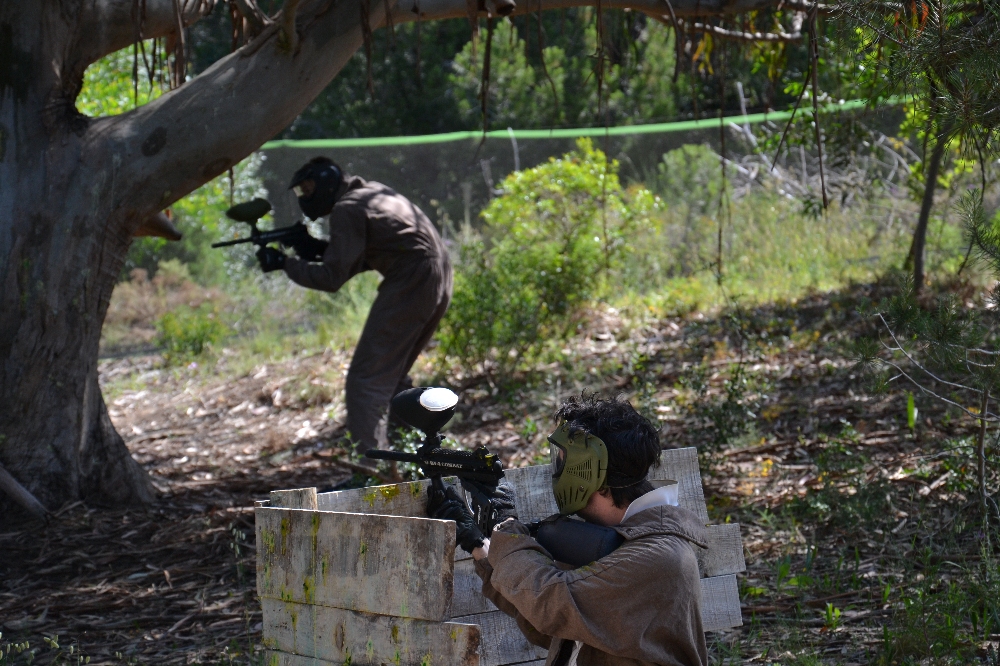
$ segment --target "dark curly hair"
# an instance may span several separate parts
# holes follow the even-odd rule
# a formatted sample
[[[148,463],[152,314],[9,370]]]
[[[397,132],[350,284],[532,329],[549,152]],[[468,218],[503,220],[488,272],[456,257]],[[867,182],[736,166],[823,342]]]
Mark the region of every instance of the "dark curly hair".
[[[582,429],[600,438],[606,445],[608,452],[608,468],[605,486],[610,489],[614,505],[619,508],[625,508],[634,500],[653,490],[653,486],[645,479],[651,467],[658,467],[661,451],[657,429],[647,419],[637,412],[623,396],[619,395],[609,398],[601,398],[597,394],[584,392],[578,397],[572,396],[554,413],[557,423],[567,422],[571,429]]]

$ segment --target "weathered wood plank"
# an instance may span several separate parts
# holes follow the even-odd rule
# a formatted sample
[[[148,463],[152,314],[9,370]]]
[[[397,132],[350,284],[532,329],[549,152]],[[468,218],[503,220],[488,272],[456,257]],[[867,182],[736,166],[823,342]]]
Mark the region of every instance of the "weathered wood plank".
[[[660,466],[650,471],[649,478],[655,480],[671,479],[678,482],[679,498],[679,506],[692,511],[706,524],[709,520],[704,495],[698,461],[696,448],[692,447],[677,449],[668,449],[661,452]]]
[[[267,666],[343,666],[343,662],[336,662],[292,654],[277,650],[271,649],[265,650],[265,659],[264,664]]]
[[[699,568],[702,576],[707,577],[744,572],[746,568],[739,524],[731,523],[707,526],[708,536],[708,549],[694,548],[699,562]]]
[[[737,580],[735,574],[702,578],[701,585],[702,598],[701,602],[703,629],[707,631],[716,631],[743,625],[742,620]]]
[[[497,610],[496,606],[481,593],[482,582],[475,571],[474,562],[471,558],[454,563],[454,593],[451,612],[453,616],[464,616]]]
[[[420,481],[376,486],[371,487],[322,493],[317,496],[318,510],[325,511],[418,517],[426,517],[427,489],[431,483],[428,479]]]
[[[515,504],[519,519],[523,522],[544,518],[556,514],[558,510],[552,490],[552,482],[551,469],[549,465],[539,465],[505,470],[505,476],[515,489]]]
[[[499,666],[543,659],[547,655],[547,650],[531,645],[524,637],[514,619],[500,611],[496,611],[454,618],[451,622],[480,625],[480,666]]]
[[[480,630],[479,625],[406,619],[264,598],[262,602],[263,616],[263,643],[266,647],[305,657],[311,657],[343,664],[439,664],[461,666],[479,666]]]
[[[286,490],[278,490],[270,492],[270,500],[268,506],[272,508],[304,509],[311,510],[317,510],[317,489],[314,487],[309,488]]]
[[[255,509],[257,537],[257,582],[258,596],[395,616],[439,621],[449,618],[452,595],[455,540],[455,524],[448,521],[391,516],[283,509],[265,507]]]

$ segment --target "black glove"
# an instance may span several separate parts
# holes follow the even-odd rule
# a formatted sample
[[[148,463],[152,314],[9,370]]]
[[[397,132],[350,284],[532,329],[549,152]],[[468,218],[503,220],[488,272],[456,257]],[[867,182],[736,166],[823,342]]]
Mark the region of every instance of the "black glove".
[[[470,553],[476,548],[484,545],[484,538],[472,514],[469,510],[464,501],[453,487],[447,486],[443,492],[431,484],[429,491],[427,513],[428,517],[444,520],[452,520],[456,522],[456,541],[463,550]]]
[[[469,494],[477,524],[484,534],[491,534],[495,526],[509,518],[517,518],[515,503],[515,494],[513,488],[506,479],[502,479],[497,486],[463,479],[462,484]]]
[[[297,241],[292,246],[298,256],[305,261],[316,262],[321,261],[326,251],[329,244],[325,241],[311,237],[307,234],[305,238]]]
[[[309,234],[308,227],[300,221],[293,226],[296,232],[287,242],[283,241],[283,245],[293,248],[298,257],[306,261],[313,262],[320,262],[328,246],[328,242],[313,237]]]
[[[266,273],[285,268],[286,255],[277,249],[266,246],[259,248],[256,256],[260,264],[261,270]]]

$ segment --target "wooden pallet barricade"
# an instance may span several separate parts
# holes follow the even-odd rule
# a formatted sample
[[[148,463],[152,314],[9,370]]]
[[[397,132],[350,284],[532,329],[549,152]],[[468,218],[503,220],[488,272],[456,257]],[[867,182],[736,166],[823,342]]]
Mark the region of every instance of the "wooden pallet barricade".
[[[269,501],[258,502],[255,510],[257,546],[257,585],[263,611],[263,637],[269,666],[385,665],[402,666],[472,666],[543,665],[546,651],[528,644],[514,622],[480,594],[481,584],[470,557],[455,545],[454,523],[425,518],[428,480],[413,482],[318,494],[314,488],[272,492]],[[709,525],[709,548],[697,549],[702,579],[702,622],[708,632],[742,625],[736,574],[745,570],[739,524]],[[709,522],[695,448],[664,450],[659,467],[651,471],[650,479],[677,481],[680,505]],[[509,469],[505,475],[515,489],[518,515],[524,522],[556,514],[549,465]]]

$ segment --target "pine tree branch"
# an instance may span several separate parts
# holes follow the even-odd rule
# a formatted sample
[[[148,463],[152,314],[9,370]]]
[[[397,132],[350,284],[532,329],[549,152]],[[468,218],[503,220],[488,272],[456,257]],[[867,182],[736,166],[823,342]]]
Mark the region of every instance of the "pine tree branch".
[[[697,22],[686,23],[683,19],[678,19],[678,23],[689,28],[694,31],[708,33],[721,38],[730,40],[752,42],[782,42],[789,43],[802,41],[803,37],[801,31],[789,33],[781,32],[777,33],[763,32],[746,32],[727,29],[709,24]],[[666,17],[654,17],[662,23]]]

